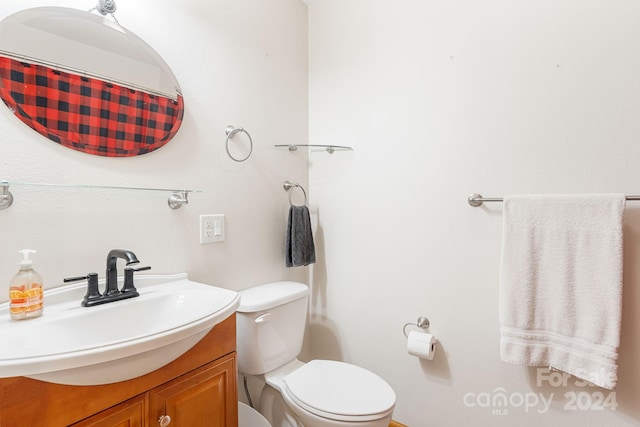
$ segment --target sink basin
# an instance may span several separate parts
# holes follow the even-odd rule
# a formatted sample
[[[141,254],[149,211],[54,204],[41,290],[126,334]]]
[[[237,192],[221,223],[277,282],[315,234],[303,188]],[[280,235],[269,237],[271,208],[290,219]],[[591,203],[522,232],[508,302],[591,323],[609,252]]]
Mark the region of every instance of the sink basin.
[[[43,317],[18,321],[9,320],[8,303],[0,304],[0,333],[3,343],[0,347],[0,378],[22,376],[59,384],[80,385],[92,385],[112,383],[135,378],[155,370],[173,361],[192,347],[216,325],[234,313],[239,304],[238,292],[191,281],[185,273],[170,275],[137,275],[135,284],[140,294],[138,297],[92,307],[81,307],[80,303],[86,291],[86,283],[65,286],[45,291],[45,307]]]

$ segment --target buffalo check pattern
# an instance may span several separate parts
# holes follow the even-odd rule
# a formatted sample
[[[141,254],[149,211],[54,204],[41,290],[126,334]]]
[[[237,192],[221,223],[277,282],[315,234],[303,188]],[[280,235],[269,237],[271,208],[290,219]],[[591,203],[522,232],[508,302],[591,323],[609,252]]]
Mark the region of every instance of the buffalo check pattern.
[[[184,113],[184,103],[181,95],[175,100],[116,85],[92,78],[61,72],[45,66],[25,63],[0,56],[0,98],[20,120],[49,139],[66,147],[90,154],[111,157],[128,157],[149,153],[165,145],[176,133],[181,125]]]

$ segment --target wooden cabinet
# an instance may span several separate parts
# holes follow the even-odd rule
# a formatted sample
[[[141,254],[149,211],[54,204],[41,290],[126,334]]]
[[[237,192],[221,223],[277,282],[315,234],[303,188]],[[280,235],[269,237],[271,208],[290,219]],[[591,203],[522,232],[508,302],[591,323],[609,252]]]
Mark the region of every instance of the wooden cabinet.
[[[161,426],[160,420],[165,416],[168,427],[225,427],[237,424],[237,401],[234,393],[229,393],[229,387],[236,382],[235,355],[229,355],[219,360],[210,363],[197,370],[183,375],[150,391],[72,425],[72,427],[150,427]]]
[[[237,381],[235,329],[235,313],[211,330],[202,340],[186,353],[168,365],[141,377],[117,383],[95,386],[69,386],[49,383],[22,377],[0,379],[0,427],[38,426],[55,427],[159,427],[158,419],[162,416],[170,416],[169,427],[237,427]]]
[[[171,421],[170,427],[224,427],[237,424],[237,420],[232,421],[237,415],[237,400],[229,399],[227,391],[232,380],[236,375],[233,360],[228,359],[219,363],[208,366],[190,375],[186,375],[149,392],[150,408],[150,426],[156,426],[155,422],[164,416],[169,416]]]
[[[142,395],[129,400],[121,404],[109,409],[78,423],[73,424],[73,427],[146,427],[147,411],[147,395]]]

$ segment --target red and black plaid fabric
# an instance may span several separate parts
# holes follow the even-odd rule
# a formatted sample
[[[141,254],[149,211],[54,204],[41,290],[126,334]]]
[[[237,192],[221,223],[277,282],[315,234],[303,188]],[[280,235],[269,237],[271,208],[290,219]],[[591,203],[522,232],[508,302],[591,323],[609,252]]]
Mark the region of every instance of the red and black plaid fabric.
[[[175,100],[130,89],[96,79],[60,72],[44,66],[23,63],[9,58],[0,57],[0,97],[19,119],[47,138],[64,146],[90,154],[113,157],[126,157],[144,154],[162,147],[176,134],[182,122],[184,111],[184,103],[181,95]]]

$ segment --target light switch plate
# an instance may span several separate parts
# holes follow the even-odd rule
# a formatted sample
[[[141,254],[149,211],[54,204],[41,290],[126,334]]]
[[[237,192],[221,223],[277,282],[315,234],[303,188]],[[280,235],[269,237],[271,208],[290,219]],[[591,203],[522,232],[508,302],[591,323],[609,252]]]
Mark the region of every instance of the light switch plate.
[[[219,242],[223,242],[225,239],[225,221],[224,214],[212,214],[208,215],[200,215],[200,222],[199,226],[200,234],[200,243],[205,244]]]

